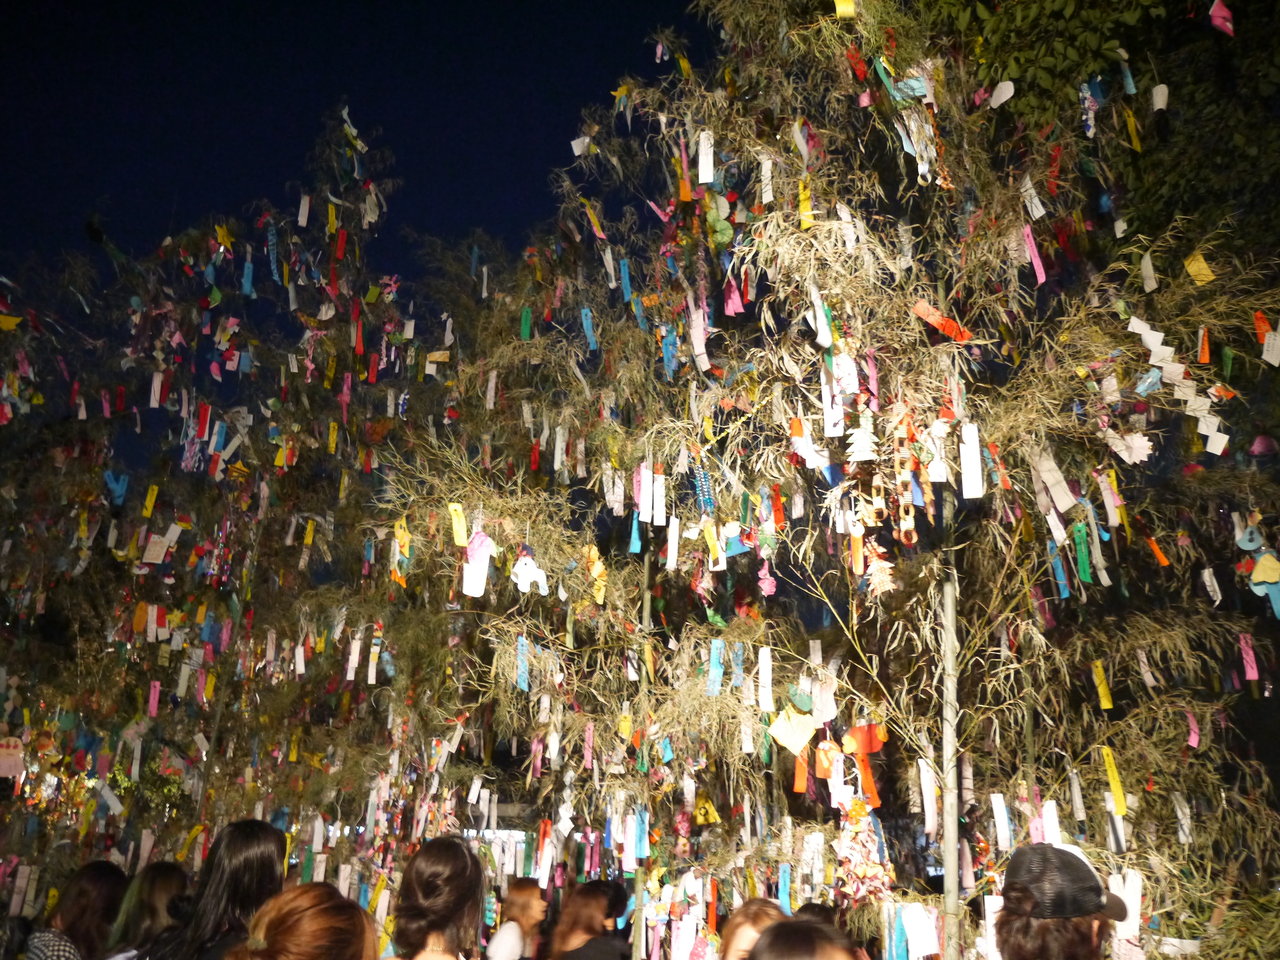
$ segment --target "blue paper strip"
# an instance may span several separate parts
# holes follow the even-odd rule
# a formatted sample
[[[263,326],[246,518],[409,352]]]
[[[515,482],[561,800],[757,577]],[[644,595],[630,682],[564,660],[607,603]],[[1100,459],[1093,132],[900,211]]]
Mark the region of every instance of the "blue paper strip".
[[[668,381],[672,379],[677,367],[677,345],[674,327],[666,326],[662,342],[662,349],[665,374]]]
[[[1059,598],[1064,599],[1071,596],[1063,563],[1056,544],[1051,537],[1046,542],[1051,562],[1054,577],[1058,587]]]
[[[267,229],[267,244],[272,276],[277,283],[281,283],[281,278],[279,273],[278,236],[274,222],[268,220]]]
[[[528,656],[528,638],[523,634],[519,634],[517,642],[517,687],[524,692],[529,692],[530,686]]]
[[[590,308],[583,307],[581,313],[583,329],[587,340],[589,349],[593,351],[598,350],[598,345],[594,329],[592,313]]]
[[[648,858],[650,854],[649,829],[649,814],[647,809],[639,809],[636,814],[637,838],[636,846],[637,858]]]
[[[629,265],[628,259],[624,258],[620,260],[620,279],[622,294],[624,302],[630,302],[632,299],[632,294]]]
[[[722,637],[716,636],[711,639],[706,686],[706,695],[711,696],[718,696],[721,691],[723,676],[723,658],[724,642]]]

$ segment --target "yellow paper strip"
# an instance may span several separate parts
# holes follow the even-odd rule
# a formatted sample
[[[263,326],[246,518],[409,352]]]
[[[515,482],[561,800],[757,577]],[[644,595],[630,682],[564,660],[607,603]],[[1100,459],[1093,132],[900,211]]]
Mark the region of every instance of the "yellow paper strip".
[[[1132,539],[1132,535],[1126,509],[1124,504],[1120,495],[1116,471],[1111,469],[1106,472],[1107,479],[1115,496],[1116,506],[1117,513],[1125,529],[1127,539]]]
[[[205,829],[204,825],[197,825],[190,830],[181,848],[175,855],[175,860],[180,862],[185,861],[189,853],[191,846],[195,840]]]
[[[454,545],[458,547],[466,547],[468,542],[468,531],[466,519],[461,505],[457,503],[448,503],[448,509],[452,523],[452,533]]]
[[[1102,752],[1113,800],[1115,814],[1122,817],[1127,814],[1127,807],[1123,787],[1112,751],[1108,746],[1102,746]]]
[[[1184,266],[1190,276],[1197,285],[1204,285],[1217,278],[1200,252],[1197,251],[1184,259]]]
[[[1114,708],[1102,660],[1098,659],[1092,662],[1093,679],[1097,688],[1101,710],[1109,710]]]
[[[798,208],[800,216],[800,225],[802,229],[810,229],[816,224],[812,214],[811,190],[806,177],[799,180],[799,197]]]
[[[158,493],[158,485],[151,485],[148,490],[142,512],[143,518],[151,518]]]

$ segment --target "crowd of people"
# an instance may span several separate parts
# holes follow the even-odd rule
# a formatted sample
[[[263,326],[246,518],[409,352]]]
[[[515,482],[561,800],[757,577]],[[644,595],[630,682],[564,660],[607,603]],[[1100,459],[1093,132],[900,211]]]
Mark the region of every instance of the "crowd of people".
[[[115,864],[100,859],[80,866],[54,900],[41,924],[18,943],[11,934],[3,960],[114,960],[379,960],[378,940],[371,914],[327,883],[287,884],[285,835],[264,821],[243,819],[219,832],[192,891],[186,870],[172,862],[150,862],[131,879]],[[532,878],[510,879],[502,905],[502,922],[484,945],[479,938],[489,880],[468,840],[446,835],[423,844],[406,864],[394,908],[393,945],[383,954],[414,960],[621,960],[631,949],[615,926],[627,906],[616,885],[597,880],[575,886],[565,899],[547,937],[541,936],[549,907],[545,891]],[[1004,883],[1004,906],[995,923],[1002,960],[1098,960],[1113,921],[1124,919],[1124,903],[1108,892],[1078,849],[1036,843],[1014,851]],[[868,953],[839,930],[835,911],[825,904],[805,904],[789,917],[775,901],[753,898],[740,905],[719,928],[719,960],[869,960]]]

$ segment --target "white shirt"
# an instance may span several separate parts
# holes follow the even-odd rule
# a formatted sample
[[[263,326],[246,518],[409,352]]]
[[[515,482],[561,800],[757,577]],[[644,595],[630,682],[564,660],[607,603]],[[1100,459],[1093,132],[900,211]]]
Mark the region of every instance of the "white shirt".
[[[486,953],[487,960],[521,960],[525,955],[525,939],[522,928],[514,921],[507,921],[501,925],[489,942]]]

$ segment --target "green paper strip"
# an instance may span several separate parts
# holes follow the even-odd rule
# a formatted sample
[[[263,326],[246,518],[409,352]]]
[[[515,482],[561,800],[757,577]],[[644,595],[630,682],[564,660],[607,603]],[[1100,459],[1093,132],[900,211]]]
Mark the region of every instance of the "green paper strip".
[[[1092,584],[1090,555],[1086,525],[1082,522],[1076,522],[1073,527],[1072,535],[1076,550],[1077,572],[1082,582]]]
[[[526,341],[531,340],[531,323],[532,321],[531,308],[527,306],[523,308],[521,315],[521,323],[520,334],[521,340]]]

